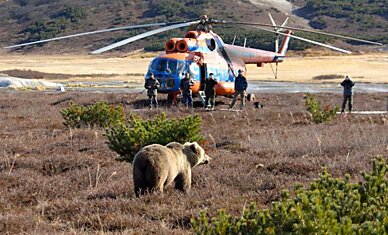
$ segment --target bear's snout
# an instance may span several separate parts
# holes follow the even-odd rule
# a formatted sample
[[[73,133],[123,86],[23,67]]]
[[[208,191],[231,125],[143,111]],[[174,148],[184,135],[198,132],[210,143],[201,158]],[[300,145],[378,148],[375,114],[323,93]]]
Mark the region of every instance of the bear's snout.
[[[211,159],[211,157],[210,157],[207,155],[206,155],[204,160],[203,163],[205,164],[209,164],[209,163]]]

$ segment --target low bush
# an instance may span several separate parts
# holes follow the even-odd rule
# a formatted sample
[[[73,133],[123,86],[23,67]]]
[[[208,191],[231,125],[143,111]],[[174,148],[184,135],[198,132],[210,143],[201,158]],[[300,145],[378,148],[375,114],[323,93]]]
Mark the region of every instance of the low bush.
[[[364,180],[358,183],[350,183],[350,176],[346,175],[345,179],[333,178],[325,169],[320,178],[314,181],[307,190],[299,185],[295,189],[295,196],[290,199],[289,192],[285,191],[280,201],[273,203],[270,209],[257,209],[255,204],[244,210],[242,216],[234,217],[228,214],[223,210],[219,210],[215,217],[209,218],[206,211],[202,211],[199,217],[191,219],[193,230],[198,234],[387,234],[388,230],[388,186],[387,175],[388,163],[382,158],[373,162],[373,170],[369,173],[362,173]]]
[[[307,95],[306,93],[306,99],[305,104],[307,108],[307,110],[311,113],[313,122],[316,123],[321,123],[329,121],[335,117],[337,112],[339,111],[339,107],[336,105],[334,108],[329,105],[326,105],[323,110],[321,107],[321,103],[317,100],[315,99],[314,95],[308,93]]]
[[[108,139],[108,144],[111,150],[117,152],[120,156],[120,160],[132,162],[135,154],[143,147],[147,145],[156,143],[164,145],[174,141],[179,143],[192,142],[196,141],[199,142],[203,140],[203,137],[200,132],[201,130],[201,117],[197,115],[193,116],[189,116],[181,119],[168,119],[164,113],[151,120],[143,119],[136,115],[131,115],[127,126],[124,122],[107,129],[106,135]]]
[[[156,143],[164,145],[174,141],[179,143],[192,142],[196,141],[200,142],[205,139],[201,134],[201,117],[197,115],[193,116],[189,116],[179,119],[168,119],[165,112],[151,120],[143,119],[134,114],[130,115],[129,119],[127,120],[122,106],[111,105],[105,102],[98,102],[92,105],[82,106],[72,102],[69,107],[61,110],[60,112],[64,120],[64,125],[73,128],[87,127],[91,128],[95,127],[106,128],[107,143],[110,149],[116,152],[120,155],[119,160],[132,162],[134,155],[144,146]]]
[[[72,102],[69,107],[61,110],[60,112],[64,120],[64,125],[70,127],[75,128],[79,128],[83,126],[92,127],[90,128],[96,127],[107,128],[116,125],[125,121],[125,115],[123,107],[120,105],[117,106],[106,103],[108,102],[101,101],[91,105],[86,106],[82,106]]]
[[[337,79],[341,79],[345,77],[344,75],[340,74],[327,74],[323,75],[318,75],[313,77],[313,80],[324,80]]]

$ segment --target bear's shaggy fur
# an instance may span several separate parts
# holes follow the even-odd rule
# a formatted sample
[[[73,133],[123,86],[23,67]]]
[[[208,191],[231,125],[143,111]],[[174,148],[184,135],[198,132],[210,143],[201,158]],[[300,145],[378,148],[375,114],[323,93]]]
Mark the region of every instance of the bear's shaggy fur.
[[[152,144],[141,149],[135,156],[133,164],[133,175],[135,194],[138,196],[147,192],[158,191],[163,193],[163,189],[175,181],[175,188],[184,191],[189,191],[191,187],[191,169],[197,165],[210,163],[209,162],[211,158],[206,154],[202,147],[195,142],[182,144],[176,142],[172,142],[164,146],[157,144]]]

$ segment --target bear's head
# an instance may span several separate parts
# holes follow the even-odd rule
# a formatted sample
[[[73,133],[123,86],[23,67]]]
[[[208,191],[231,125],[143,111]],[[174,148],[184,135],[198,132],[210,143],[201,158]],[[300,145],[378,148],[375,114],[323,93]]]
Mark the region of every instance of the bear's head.
[[[198,165],[203,164],[208,164],[211,159],[205,152],[203,148],[196,142],[191,143],[189,142],[188,142],[183,145],[183,149],[182,150],[185,154],[192,168]]]

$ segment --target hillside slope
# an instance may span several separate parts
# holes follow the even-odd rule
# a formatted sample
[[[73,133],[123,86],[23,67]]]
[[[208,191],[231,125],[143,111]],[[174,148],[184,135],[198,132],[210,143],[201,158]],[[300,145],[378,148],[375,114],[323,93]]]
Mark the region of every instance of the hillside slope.
[[[299,4],[300,8],[294,11],[294,13],[307,19],[310,20],[310,26],[321,29],[334,32],[342,32],[355,35],[363,36],[367,35],[371,38],[375,38],[377,40],[385,40],[387,43],[388,33],[388,0],[315,0],[293,0],[294,4]]]
[[[1,0],[0,5],[0,47],[14,44],[81,32],[120,26],[144,23],[174,21],[186,19],[195,19],[206,13],[213,18],[229,20],[259,22],[270,23],[266,12],[270,11],[278,22],[284,20],[291,7],[283,8],[276,4],[272,6],[256,4],[246,0],[212,0],[208,1],[200,0],[186,0],[182,1],[166,0],[150,0],[146,1],[134,0],[130,1],[120,0],[111,1],[107,0],[81,1],[70,0],[66,1],[34,0]],[[89,36],[49,43],[37,46],[32,46],[15,51],[41,53],[84,53],[141,32],[146,31],[143,29]],[[250,29],[244,29],[218,26],[214,29],[229,43],[237,33],[237,44],[241,43],[247,37],[249,46],[269,49],[273,49],[273,34],[265,33]],[[120,48],[119,51],[126,51],[145,47],[149,49],[158,49],[162,48],[167,38],[183,35],[183,30],[176,30],[141,40],[136,43]],[[388,38],[386,34],[387,27],[383,28],[380,26],[388,23],[385,17],[379,17],[384,24],[376,25],[367,28],[353,27],[348,27],[348,30],[355,31],[357,35],[367,38],[378,35],[382,39]],[[316,5],[309,3],[318,0],[292,1],[295,5],[300,6],[301,10],[296,11],[299,15],[315,22],[317,16],[313,15]],[[340,32],[350,32],[342,29],[347,29],[339,19],[337,24],[330,22],[330,27],[326,27],[327,31]],[[306,45],[294,41],[290,46],[295,49],[304,49]],[[300,18],[291,17],[290,25],[301,25]]]

